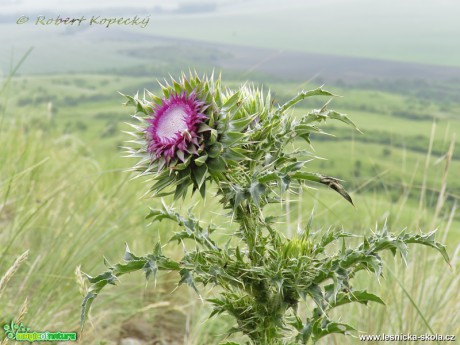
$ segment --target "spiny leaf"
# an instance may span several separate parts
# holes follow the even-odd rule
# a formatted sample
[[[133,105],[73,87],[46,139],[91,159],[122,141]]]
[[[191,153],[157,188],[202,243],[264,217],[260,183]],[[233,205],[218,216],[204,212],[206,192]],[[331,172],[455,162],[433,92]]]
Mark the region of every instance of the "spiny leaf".
[[[353,290],[355,291],[343,292],[339,292],[336,297],[335,301],[331,300],[329,301],[331,309],[342,305],[354,302],[365,304],[369,302],[375,302],[383,305],[385,304],[381,298],[374,294],[370,293],[365,290]]]
[[[295,97],[289,101],[287,102],[278,109],[277,113],[282,113],[293,106],[294,105],[303,100],[306,98],[314,96],[337,96],[321,88],[318,88],[313,90],[307,91],[303,91],[300,93]]]
[[[225,132],[222,137],[221,141],[225,146],[229,147],[239,142],[240,142],[245,138],[245,134],[240,132]]]
[[[131,253],[127,246],[124,258],[127,263],[125,264],[117,264],[109,267],[109,270],[95,277],[93,277],[86,275],[88,280],[91,284],[81,306],[81,328],[83,329],[85,321],[88,315],[91,306],[94,300],[103,288],[108,284],[115,285],[117,278],[125,274],[141,270],[145,272],[147,279],[152,273],[155,274],[157,270],[173,270],[178,271],[180,267],[179,263],[165,257],[161,253],[161,248],[158,243],[154,250],[154,252],[146,257],[138,257]]]
[[[240,92],[236,92],[223,104],[222,108],[226,110],[234,106],[238,101],[240,97]]]
[[[324,299],[322,290],[320,286],[315,284],[312,284],[307,290],[307,294],[311,296],[317,306],[322,309],[323,307],[323,299]]]
[[[359,129],[349,118],[346,114],[343,114],[336,111],[330,110],[331,111],[327,111],[327,115],[329,118],[341,121],[355,128],[358,132],[362,133]]]
[[[262,184],[257,182],[253,182],[250,187],[249,190],[251,196],[253,201],[254,201],[255,205],[259,207],[260,205],[260,201],[261,197],[265,192],[266,190],[265,185]]]
[[[147,261],[142,268],[146,276],[147,281],[153,273],[154,280],[155,282],[158,269],[157,263],[156,260],[150,259],[148,260]]]
[[[97,296],[97,293],[88,292],[84,298],[81,306],[80,323],[80,329],[83,330],[84,324],[86,319],[87,319],[89,311],[94,300]]]
[[[435,241],[435,235],[436,231],[432,231],[424,235],[411,234],[407,234],[403,235],[402,240],[406,243],[415,243],[424,245],[429,246],[435,249],[440,252],[446,262],[450,265],[450,260],[445,246],[440,243]]]
[[[131,253],[130,249],[129,248],[127,243],[125,243],[126,248],[124,258],[124,260],[128,262],[131,261],[135,261],[140,259],[140,258]]]
[[[202,188],[201,187],[204,183],[207,176],[208,168],[206,165],[201,165],[203,166],[198,166],[194,169],[192,170],[193,176],[198,188]]]
[[[191,271],[184,268],[182,269],[181,269],[179,273],[181,277],[180,282],[179,280],[179,285],[184,284],[184,283],[193,288],[194,291],[199,295],[200,295],[199,292],[194,283],[193,275],[192,275]]]
[[[312,337],[314,342],[318,341],[321,338],[327,335],[335,333],[343,334],[347,334],[351,331],[356,331],[356,329],[348,324],[332,321],[325,318],[320,318],[313,324],[312,331]]]

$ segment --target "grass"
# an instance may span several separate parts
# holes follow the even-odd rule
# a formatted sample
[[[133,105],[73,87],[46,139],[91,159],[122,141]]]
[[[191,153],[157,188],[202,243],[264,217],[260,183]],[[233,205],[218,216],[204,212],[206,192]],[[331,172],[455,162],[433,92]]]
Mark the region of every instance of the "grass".
[[[7,93],[1,94],[4,116],[1,132],[0,163],[0,262],[0,325],[21,316],[24,323],[36,330],[77,331],[84,283],[76,268],[93,275],[103,271],[102,256],[115,263],[121,259],[126,241],[134,253],[148,253],[159,238],[164,243],[172,230],[167,222],[150,226],[144,218],[149,206],[156,206],[159,201],[142,197],[147,185],[139,180],[129,181],[130,175],[121,171],[131,163],[121,156],[118,146],[127,137],[120,133],[128,110],[119,107],[120,99],[114,90],[132,93],[144,85],[151,88],[153,77],[138,78],[107,75],[62,75],[13,78]],[[398,258],[387,257],[386,277],[376,284],[373,276],[361,275],[357,284],[383,296],[388,306],[344,307],[343,321],[348,321],[366,333],[426,333],[428,326],[440,335],[460,333],[457,311],[460,303],[456,289],[458,285],[459,219],[456,210],[460,187],[454,174],[460,167],[455,155],[446,171],[443,154],[448,152],[452,136],[460,126],[454,115],[457,103],[441,111],[442,104],[434,102],[427,108],[414,109],[415,116],[428,112],[449,119],[448,125],[441,117],[431,140],[440,153],[427,154],[433,121],[414,121],[391,113],[405,110],[408,104],[418,104],[417,98],[378,91],[337,89],[333,90],[348,97],[334,101],[334,107],[352,114],[351,118],[366,132],[381,130],[383,137],[420,137],[419,151],[382,142],[342,141],[336,127],[326,127],[340,138],[327,141],[314,141],[316,153],[330,160],[315,162],[312,168],[345,178],[357,208],[353,208],[325,189],[306,189],[299,198],[293,197],[289,210],[291,233],[307,221],[311,208],[315,209],[314,226],[318,229],[342,225],[348,230],[363,235],[386,221],[395,233],[407,226],[411,231],[438,229],[438,237],[449,244],[448,251],[452,258],[452,270],[430,251],[412,248],[407,268]],[[180,344],[214,344],[231,325],[229,318],[206,320],[209,311],[192,292],[182,287],[173,292],[178,277],[162,273],[156,286],[151,282],[146,286],[142,275],[131,275],[122,279],[118,287],[107,289],[96,301],[81,344],[115,344],[123,334],[134,334],[130,322],[145,323],[151,337],[167,337],[174,333],[180,334]],[[221,212],[209,198],[205,207],[197,207],[195,211],[203,222],[222,220]],[[275,83],[269,85],[281,99],[297,87],[295,83]],[[323,340],[323,344],[357,343],[354,338],[333,337]],[[355,111],[361,105],[376,107],[375,112]],[[191,198],[180,209],[184,211],[198,200]],[[171,255],[180,255],[174,245],[167,248]],[[273,213],[282,214],[283,210],[274,208]],[[229,83],[240,83],[236,78]]]
[[[143,219],[142,215],[121,206],[126,204],[130,205],[135,195],[123,192],[128,177],[113,179],[118,170],[114,169],[102,170],[95,161],[81,153],[86,150],[73,137],[46,139],[48,134],[35,131],[26,135],[20,125],[16,130],[8,130],[1,159],[11,163],[3,166],[1,191],[2,199],[2,242],[1,261],[7,263],[12,261],[19,248],[30,248],[30,253],[26,268],[14,275],[13,288],[2,302],[2,322],[7,317],[13,317],[9,313],[28,296],[29,302],[28,318],[37,321],[36,327],[44,329],[54,329],[62,327],[61,319],[71,311],[78,311],[78,303],[74,303],[80,296],[76,287],[73,273],[77,264],[95,268],[92,257],[100,257],[104,251],[100,245],[107,241],[119,241],[121,248],[123,241],[120,237],[127,237],[133,228],[143,229],[137,225]],[[75,319],[71,324],[65,324],[67,328],[76,329],[79,321]],[[123,198],[119,198],[119,193],[124,193]],[[55,290],[54,286],[59,286],[59,291]],[[120,226],[119,231],[113,231]]]

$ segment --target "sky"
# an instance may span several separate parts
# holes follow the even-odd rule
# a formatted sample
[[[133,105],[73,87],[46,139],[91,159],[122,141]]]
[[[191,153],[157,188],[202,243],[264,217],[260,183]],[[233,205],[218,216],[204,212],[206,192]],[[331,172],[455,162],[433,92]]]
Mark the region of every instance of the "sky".
[[[267,6],[271,8],[300,5],[314,6],[315,4],[319,6],[330,5],[349,4],[350,7],[358,9],[364,3],[377,5],[382,4],[386,7],[392,9],[397,14],[399,9],[409,4],[414,7],[415,12],[417,7],[434,6],[446,11],[460,10],[460,1],[454,0],[388,0],[384,1],[372,0],[283,0],[206,0],[202,1],[198,0],[139,0],[134,2],[123,0],[106,0],[102,1],[84,0],[77,1],[67,0],[0,0],[0,8],[3,13],[7,13],[25,11],[50,10],[62,9],[65,10],[84,10],[97,8],[118,7],[149,7],[160,6],[166,8],[173,8],[185,4],[215,3],[227,10],[234,8],[244,11],[244,10],[257,8],[262,11]]]
[[[156,0],[149,0],[147,1],[143,0],[134,2],[123,0],[98,1],[84,0],[77,1],[51,0],[35,1],[37,0],[0,0],[0,6],[3,11],[13,12],[24,11],[49,10],[56,9],[66,9],[85,10],[93,8],[118,7],[134,6],[135,7],[152,7],[157,5],[166,6],[176,6],[178,2],[185,2],[178,0],[170,0],[166,1]]]

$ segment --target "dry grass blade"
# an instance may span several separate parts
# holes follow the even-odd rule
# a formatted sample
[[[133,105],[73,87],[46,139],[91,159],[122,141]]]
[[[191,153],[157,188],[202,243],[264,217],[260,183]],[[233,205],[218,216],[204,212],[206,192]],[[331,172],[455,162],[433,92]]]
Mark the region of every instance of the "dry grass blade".
[[[449,169],[449,168],[454,150],[455,144],[455,135],[452,140],[449,148],[447,153],[445,157],[445,168],[443,173],[442,180],[441,189],[440,189],[436,207],[435,212],[433,219],[433,223],[432,223],[431,227],[434,227],[434,223],[437,219],[441,210],[444,205],[447,185],[447,180]]]
[[[75,272],[75,277],[77,284],[79,288],[79,291],[82,296],[85,296],[87,292],[87,287],[86,282],[81,271],[81,267],[80,265],[76,267]]]
[[[27,296],[23,303],[20,309],[19,314],[17,321],[18,324],[21,324],[23,321],[25,315],[27,314],[28,310],[28,299]]]
[[[27,250],[17,258],[13,265],[9,268],[0,281],[0,296],[1,298],[2,294],[6,287],[9,281],[19,268],[24,261],[28,258],[29,250]]]
[[[425,162],[423,179],[422,182],[421,193],[420,191],[419,208],[418,213],[420,214],[424,208],[425,204],[426,188],[428,176],[430,161],[432,154],[433,144],[435,136],[436,130],[436,122],[433,122],[431,132],[428,151],[427,154]],[[418,228],[420,226],[419,222],[416,224]]]
[[[21,306],[20,310],[19,311],[19,315],[17,319],[17,324],[21,324],[23,321],[25,315],[27,314],[28,310],[28,299],[26,296],[26,298]],[[0,344],[1,345],[6,345],[8,342],[8,337],[5,337]]]

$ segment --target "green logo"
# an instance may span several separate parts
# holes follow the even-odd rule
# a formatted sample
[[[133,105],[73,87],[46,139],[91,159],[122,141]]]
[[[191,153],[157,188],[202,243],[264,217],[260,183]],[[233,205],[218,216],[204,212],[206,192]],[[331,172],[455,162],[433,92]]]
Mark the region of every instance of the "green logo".
[[[30,328],[23,325],[23,323],[17,324],[16,325],[12,320],[10,324],[5,324],[3,327],[4,330],[8,339],[18,341],[38,342],[45,341],[77,341],[77,333],[73,332],[40,332],[30,331]]]

